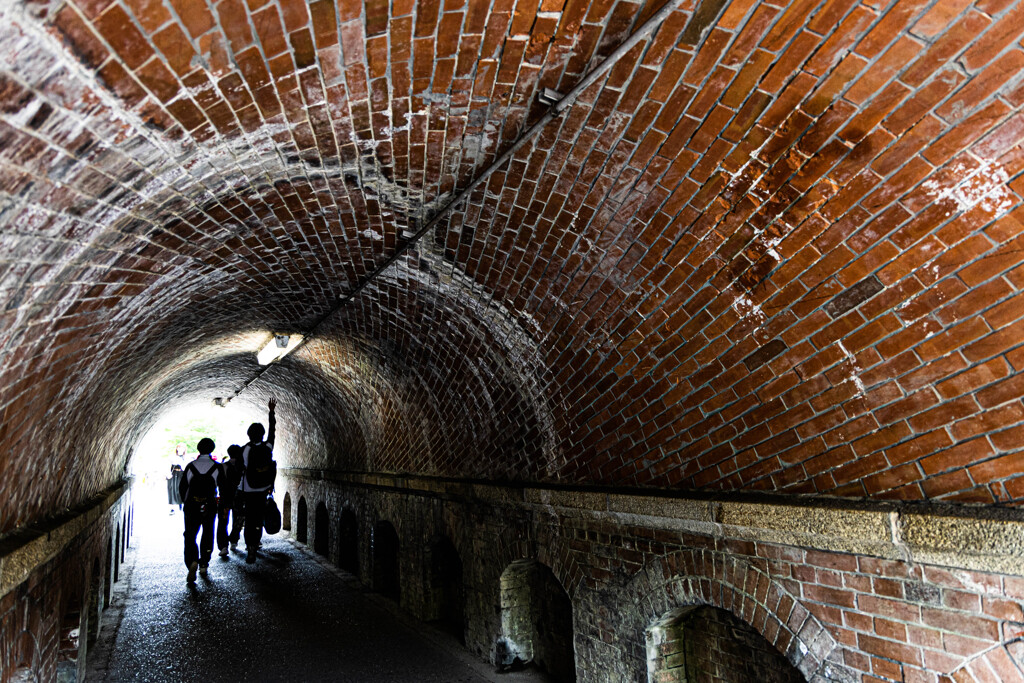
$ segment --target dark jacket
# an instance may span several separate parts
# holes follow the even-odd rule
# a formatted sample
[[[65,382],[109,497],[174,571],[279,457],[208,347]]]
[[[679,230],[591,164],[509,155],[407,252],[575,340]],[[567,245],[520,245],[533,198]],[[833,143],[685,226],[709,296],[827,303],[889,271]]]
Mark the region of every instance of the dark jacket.
[[[183,501],[187,505],[191,502],[195,503],[210,504],[212,509],[213,498],[217,491],[223,491],[227,484],[225,475],[221,465],[217,463],[208,455],[199,455],[196,459],[188,464],[184,469],[179,486],[179,492]],[[195,477],[212,473],[214,484],[214,490],[202,500],[196,500],[196,493],[191,485]]]
[[[243,471],[243,462],[241,456],[230,459],[221,465],[225,476],[225,482],[224,486],[220,491],[220,505],[223,510],[232,507],[233,501],[241,480]]]

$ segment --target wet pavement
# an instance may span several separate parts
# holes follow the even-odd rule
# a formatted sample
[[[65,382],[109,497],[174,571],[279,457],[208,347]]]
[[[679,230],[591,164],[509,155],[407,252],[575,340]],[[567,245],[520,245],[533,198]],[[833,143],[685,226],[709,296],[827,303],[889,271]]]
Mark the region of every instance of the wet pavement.
[[[477,660],[451,636],[402,614],[383,597],[369,592],[357,580],[323,561],[282,533],[265,538],[257,564],[246,565],[241,543],[226,562],[218,558],[215,550],[208,577],[188,586],[182,554],[182,514],[168,515],[166,504],[145,508],[137,502],[151,494],[137,492],[135,534],[110,607],[104,613],[101,636],[88,655],[88,681],[207,682],[257,681],[441,682],[540,681],[536,674],[496,674],[488,664]]]

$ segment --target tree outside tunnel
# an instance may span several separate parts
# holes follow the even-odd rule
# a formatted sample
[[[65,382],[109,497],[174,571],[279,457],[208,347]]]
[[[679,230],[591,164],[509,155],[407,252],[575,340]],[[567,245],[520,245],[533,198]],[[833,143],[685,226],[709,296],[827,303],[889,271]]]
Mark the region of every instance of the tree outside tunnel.
[[[198,440],[211,437],[217,445],[212,455],[219,461],[227,458],[227,447],[233,443],[241,445],[247,442],[246,428],[254,421],[250,414],[234,408],[214,408],[192,404],[181,406],[168,412],[159,418],[133,449],[131,472],[144,483],[152,482],[158,486],[166,481],[165,477],[175,457],[175,451],[179,444],[184,445],[186,463],[196,456]]]
[[[199,439],[210,438],[217,444],[212,454],[215,460],[223,463],[228,459],[227,448],[232,444],[245,444],[248,439],[246,431],[249,425],[261,418],[241,408],[230,407],[222,408],[192,403],[187,403],[166,411],[135,445],[129,467],[134,477],[133,488],[138,505],[158,507],[163,505],[162,515],[179,513],[177,486],[178,481],[172,473],[175,466],[182,469],[197,456]],[[129,537],[138,532],[143,538],[152,533],[152,525],[159,524],[157,516],[147,514],[137,519],[148,528],[131,529],[136,519],[129,510],[124,521],[119,554],[121,561]],[[177,449],[185,454],[180,457],[176,454]]]

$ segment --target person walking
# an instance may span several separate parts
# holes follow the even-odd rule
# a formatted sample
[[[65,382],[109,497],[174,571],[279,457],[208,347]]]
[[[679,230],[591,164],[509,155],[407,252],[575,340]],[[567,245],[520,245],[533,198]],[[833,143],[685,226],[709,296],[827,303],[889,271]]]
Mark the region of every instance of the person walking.
[[[220,491],[218,503],[217,542],[220,557],[227,559],[229,554],[229,543],[237,544],[241,527],[237,513],[231,514],[235,504],[236,492],[240,484],[243,469],[242,458],[242,447],[234,443],[226,449],[230,459],[222,465],[225,476],[225,485]],[[234,517],[231,534],[227,531],[230,517]]]
[[[243,472],[241,493],[244,501],[245,515],[244,534],[247,554],[246,562],[251,564],[257,560],[257,552],[262,536],[265,510],[267,503],[267,496],[273,489],[276,478],[276,465],[272,458],[276,424],[275,414],[276,400],[272,397],[269,401],[269,429],[264,440],[264,426],[259,423],[252,423],[247,430],[249,441],[242,449]]]
[[[215,447],[214,440],[205,437],[197,443],[198,456],[183,469],[179,493],[184,503],[184,559],[188,570],[187,583],[195,582],[197,568],[202,576],[206,577],[213,546],[215,521],[217,508],[216,503],[217,492],[226,487],[226,479],[222,467],[212,459],[211,454]],[[199,548],[196,544],[196,537],[201,528],[202,533]]]
[[[185,463],[186,448],[184,444],[177,444],[174,456],[172,456],[170,470],[166,477],[167,481],[168,502],[170,507],[169,514],[173,515],[176,510],[181,510],[183,501],[181,500],[179,490],[182,474]]]

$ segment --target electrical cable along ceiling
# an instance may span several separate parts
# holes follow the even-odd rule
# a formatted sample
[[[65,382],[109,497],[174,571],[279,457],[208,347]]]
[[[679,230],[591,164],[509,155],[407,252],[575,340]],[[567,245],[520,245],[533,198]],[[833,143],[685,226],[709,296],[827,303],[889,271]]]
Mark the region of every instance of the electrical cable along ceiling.
[[[4,350],[0,474],[14,483],[1,507],[2,534],[48,511],[74,504],[119,478],[132,441],[174,402],[231,397],[259,412],[269,394],[279,396],[288,465],[533,481],[1008,504],[1024,499],[1016,436],[1024,423],[1020,305],[1021,35],[1021,8],[1013,2],[655,2],[544,0],[346,2],[290,0],[25,0],[0,6],[0,344]],[[262,372],[254,354],[275,332],[307,335],[302,347]]]

